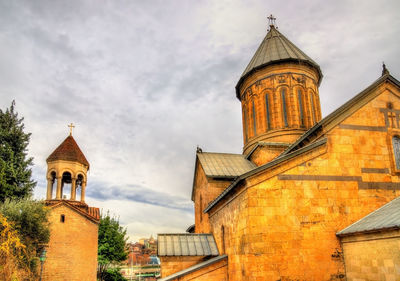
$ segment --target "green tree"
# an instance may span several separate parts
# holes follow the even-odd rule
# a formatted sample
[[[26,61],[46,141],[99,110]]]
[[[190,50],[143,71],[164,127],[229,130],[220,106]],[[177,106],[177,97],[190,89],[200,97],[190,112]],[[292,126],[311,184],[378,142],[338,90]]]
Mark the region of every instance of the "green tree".
[[[118,267],[114,268],[110,268],[105,271],[103,275],[103,280],[106,281],[127,281],[127,279],[123,277],[120,271],[120,268]]]
[[[51,210],[45,206],[43,202],[25,198],[25,199],[12,200],[8,199],[0,205],[0,214],[7,218],[8,221],[12,222],[13,228],[19,235],[21,242],[25,248],[22,255],[25,266],[29,268],[34,275],[37,274],[37,270],[38,258],[45,244],[49,243],[50,234],[48,217]]]
[[[100,220],[99,230],[98,235],[98,278],[101,280],[106,280],[107,270],[112,266],[118,265],[121,262],[127,259],[126,243],[127,239],[126,233],[126,229],[120,226],[119,220],[114,217],[111,217],[109,213],[105,214],[107,215],[102,214]]]
[[[15,101],[13,101],[10,107],[3,112],[0,108],[0,202],[4,202],[5,198],[20,198],[31,194],[36,182],[31,179],[32,172],[30,166],[32,166],[33,158],[27,156],[27,149],[31,133],[24,133],[24,126],[23,122],[24,118],[18,118],[18,114],[15,110]]]

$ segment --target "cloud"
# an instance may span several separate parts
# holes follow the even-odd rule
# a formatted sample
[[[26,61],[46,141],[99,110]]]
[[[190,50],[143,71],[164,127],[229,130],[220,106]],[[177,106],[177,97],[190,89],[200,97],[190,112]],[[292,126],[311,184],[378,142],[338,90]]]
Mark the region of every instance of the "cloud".
[[[242,153],[241,107],[235,96],[235,85],[266,33],[268,14],[275,14],[280,31],[320,65],[324,76],[320,89],[322,112],[326,115],[365,88],[380,76],[382,60],[396,78],[400,77],[400,58],[398,54],[398,39],[400,32],[399,2],[395,0],[365,1],[360,5],[358,1],[341,0],[330,3],[316,0],[282,2],[257,0],[211,1],[104,1],[100,6],[98,1],[53,1],[49,0],[25,1],[0,0],[0,108],[8,107],[15,98],[18,112],[25,117],[26,130],[32,134],[28,153],[35,158],[33,174],[38,183],[35,193],[36,198],[44,198],[46,187],[46,158],[67,136],[69,122],[75,123],[74,136],[91,165],[88,181],[87,204],[115,212],[128,227],[131,237],[169,231],[184,231],[193,221],[192,205],[190,201],[196,146],[200,145],[205,151]]]

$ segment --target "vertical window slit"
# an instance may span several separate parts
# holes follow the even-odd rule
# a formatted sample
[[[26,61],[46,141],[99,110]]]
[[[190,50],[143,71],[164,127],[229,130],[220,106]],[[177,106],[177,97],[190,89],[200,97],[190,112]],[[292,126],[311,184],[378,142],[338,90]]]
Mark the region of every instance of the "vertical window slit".
[[[266,109],[267,125],[267,130],[270,130],[271,129],[270,118],[270,111],[269,107],[268,94],[266,94],[265,97]]]
[[[245,106],[244,108],[244,127],[245,139],[246,143],[248,139],[247,124],[247,111]]]
[[[312,112],[313,121],[313,125],[316,121],[315,110],[314,106],[314,102],[313,97],[311,92],[310,95],[310,100]]]
[[[400,137],[398,136],[394,136],[392,140],[393,144],[393,148],[395,160],[396,168],[398,170],[400,170]]]
[[[252,103],[253,119],[253,125],[254,137],[257,134],[256,129],[256,117],[255,104],[253,99]]]
[[[283,88],[281,91],[282,103],[283,110],[283,114],[284,126],[287,127],[288,127],[287,115],[286,102],[285,96],[286,92],[287,91]]]
[[[298,100],[299,106],[300,118],[300,122],[301,126],[304,126],[304,115],[303,111],[302,96],[302,91],[300,90],[298,90]]]

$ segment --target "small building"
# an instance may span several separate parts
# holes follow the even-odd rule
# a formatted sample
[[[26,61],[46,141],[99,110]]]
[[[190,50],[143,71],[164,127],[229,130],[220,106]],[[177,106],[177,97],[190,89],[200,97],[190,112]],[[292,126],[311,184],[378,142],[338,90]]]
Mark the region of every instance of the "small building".
[[[400,197],[395,199],[351,225],[336,234],[341,241],[347,278],[348,281],[365,280],[398,280],[400,275]]]
[[[48,281],[95,281],[97,272],[98,228],[100,216],[98,207],[89,207],[85,202],[85,196],[87,180],[87,172],[89,169],[89,163],[77,144],[71,133],[50,155],[47,159],[47,163],[48,167],[47,172],[47,194],[45,203],[51,210],[49,219],[50,223],[50,240],[47,249],[47,258],[44,264],[43,276],[43,280]]]

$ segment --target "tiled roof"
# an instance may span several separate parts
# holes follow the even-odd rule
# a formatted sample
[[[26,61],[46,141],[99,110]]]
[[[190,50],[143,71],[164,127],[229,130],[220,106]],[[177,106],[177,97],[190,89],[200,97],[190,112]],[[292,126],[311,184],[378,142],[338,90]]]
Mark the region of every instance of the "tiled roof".
[[[238,93],[240,85],[248,75],[250,75],[253,71],[261,68],[267,65],[273,64],[275,63],[291,61],[307,63],[312,66],[318,71],[319,75],[319,83],[322,78],[322,73],[317,63],[308,56],[290,41],[283,35],[272,25],[269,31],[260,45],[257,50],[253,57],[244,71],[236,87],[237,95],[239,98],[239,93]]]
[[[249,171],[257,167],[256,165],[250,161],[246,159],[244,155],[240,154],[214,153],[202,152],[197,154],[198,158],[203,168],[206,175],[212,177],[236,177]]]
[[[178,279],[178,278],[188,274],[196,271],[203,268],[220,261],[228,258],[228,256],[226,255],[222,255],[210,259],[192,266],[190,267],[175,273],[163,278],[157,280],[160,281],[170,281]]]
[[[356,233],[371,232],[386,229],[390,229],[395,228],[400,229],[400,196],[390,202],[349,226],[337,233],[338,236],[343,236]]]
[[[50,155],[47,159],[47,163],[48,162],[59,160],[63,160],[77,162],[85,165],[89,167],[89,163],[79,147],[76,142],[72,136],[73,135],[69,135]]]
[[[158,243],[158,256],[218,256],[219,254],[218,249],[212,234],[195,234],[184,233],[180,234],[159,234],[157,239]]]

